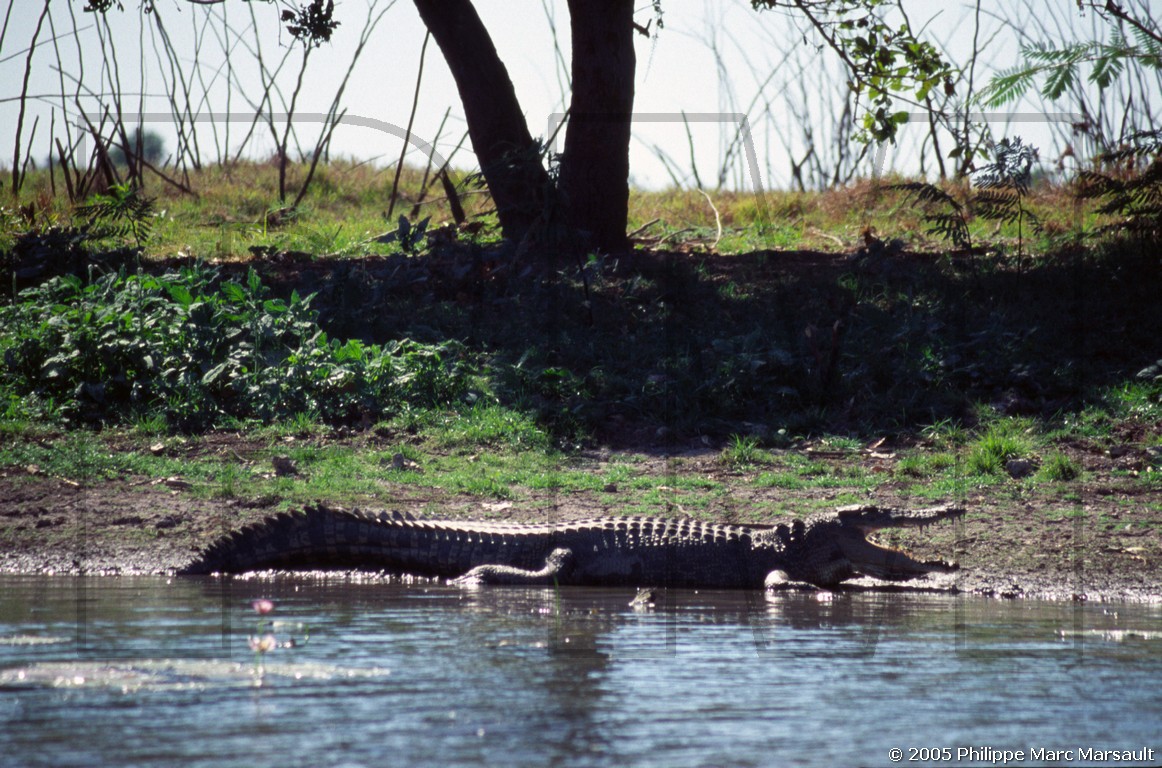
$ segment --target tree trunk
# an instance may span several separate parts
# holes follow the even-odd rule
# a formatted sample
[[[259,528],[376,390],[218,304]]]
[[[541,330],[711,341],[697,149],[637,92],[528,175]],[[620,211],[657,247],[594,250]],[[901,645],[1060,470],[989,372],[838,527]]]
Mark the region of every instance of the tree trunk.
[[[607,252],[623,251],[627,244],[629,150],[636,62],[634,47],[633,0],[569,0],[572,38],[572,99],[560,177],[560,190],[567,223],[588,247]]]
[[[420,16],[439,46],[455,80],[464,107],[470,138],[484,177],[496,206],[502,230],[506,237],[519,241],[542,213],[549,180],[541,160],[539,149],[530,134],[508,73],[470,0],[413,0]]]

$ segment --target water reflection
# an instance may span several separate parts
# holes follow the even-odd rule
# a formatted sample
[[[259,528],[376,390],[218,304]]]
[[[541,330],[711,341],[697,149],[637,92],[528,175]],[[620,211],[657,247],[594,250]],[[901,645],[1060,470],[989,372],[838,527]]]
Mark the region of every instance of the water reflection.
[[[0,754],[4,765],[251,765],[261,760],[288,765],[360,764],[525,765],[886,764],[889,747],[907,748],[923,732],[926,745],[1065,748],[1085,744],[1126,749],[1157,746],[1156,725],[1162,715],[1160,607],[995,601],[942,595],[847,593],[833,595],[663,591],[650,611],[631,610],[632,589],[457,588],[427,581],[354,583],[334,579],[206,580],[193,579],[0,577]],[[246,640],[259,620],[249,605],[256,598],[271,599],[278,619],[310,625],[312,640],[307,647],[270,653],[260,688]]]

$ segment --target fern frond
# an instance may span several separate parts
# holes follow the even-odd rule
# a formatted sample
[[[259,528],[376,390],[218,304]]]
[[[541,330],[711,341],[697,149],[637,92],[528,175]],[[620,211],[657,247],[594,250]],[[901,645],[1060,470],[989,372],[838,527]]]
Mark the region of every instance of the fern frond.
[[[985,105],[992,107],[1004,106],[1016,100],[1028,91],[1037,75],[1045,68],[1041,65],[1033,66],[1015,67],[1003,70],[993,77],[983,90],[980,97]]]
[[[1044,230],[1043,226],[1038,216],[1027,208],[1023,209],[1024,220],[1036,234],[1041,234]]]
[[[1122,192],[1122,185],[1119,181],[1099,172],[1084,170],[1080,170],[1075,183],[1075,194],[1079,197],[1085,199],[1092,199]]]
[[[981,191],[976,197],[974,202],[977,215],[990,220],[998,220],[1006,223],[1010,223],[1016,220],[1020,212],[1020,198],[1016,193],[1004,190],[993,189]]]
[[[1042,43],[1021,47],[1022,55],[1029,60],[1043,62],[1048,65],[1076,64],[1083,60],[1090,55],[1096,43],[1084,42],[1071,44],[1061,48],[1052,48]]]
[[[1136,43],[1136,47],[1142,51],[1143,57],[1149,57],[1162,58],[1162,44],[1152,36],[1145,30],[1135,27],[1132,30]]]
[[[1108,159],[1113,160],[1124,159],[1131,156],[1142,156],[1162,153],[1162,129],[1153,129],[1133,133],[1125,138],[1125,147],[1102,154],[1101,159]]]
[[[1088,79],[1102,89],[1107,88],[1124,71],[1126,48],[1102,47],[1102,54],[1094,63],[1093,69]]]
[[[956,211],[962,210],[960,204],[951,196],[938,186],[925,182],[905,182],[889,185],[889,189],[903,190],[910,193],[922,202],[948,205]]]
[[[80,206],[76,209],[77,214],[87,219],[89,224],[100,237],[116,237],[121,238],[131,235],[139,247],[147,240],[151,232],[154,214],[154,200],[142,196],[137,188],[126,185],[113,185],[106,194],[94,196],[88,204]]]
[[[961,214],[938,213],[925,217],[930,226],[926,231],[930,234],[938,235],[944,239],[950,241],[958,247],[971,248],[971,236],[966,222]]]
[[[1076,64],[1072,62],[1067,62],[1048,68],[1048,75],[1040,91],[1043,96],[1051,100],[1057,100],[1076,80]]]

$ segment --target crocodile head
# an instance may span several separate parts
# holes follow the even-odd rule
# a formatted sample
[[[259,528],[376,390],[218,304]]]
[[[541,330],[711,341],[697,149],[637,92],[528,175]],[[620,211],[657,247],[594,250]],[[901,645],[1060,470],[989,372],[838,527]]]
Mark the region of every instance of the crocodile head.
[[[945,506],[912,511],[893,510],[871,506],[841,507],[836,513],[842,532],[837,538],[838,545],[856,573],[886,580],[906,580],[934,572],[946,573],[957,570],[957,565],[938,560],[932,561],[918,561],[902,550],[879,545],[868,539],[868,535],[880,529],[914,527],[923,528],[928,525],[962,516],[965,510],[961,507]]]
[[[794,581],[807,582],[820,586],[830,586],[858,576],[869,576],[885,580],[907,580],[935,572],[945,573],[957,570],[958,566],[942,561],[918,561],[902,550],[880,545],[868,539],[868,535],[883,529],[925,526],[964,515],[964,508],[947,506],[911,511],[896,510],[868,505],[839,508],[835,513],[792,523],[784,541],[786,564],[785,577]]]

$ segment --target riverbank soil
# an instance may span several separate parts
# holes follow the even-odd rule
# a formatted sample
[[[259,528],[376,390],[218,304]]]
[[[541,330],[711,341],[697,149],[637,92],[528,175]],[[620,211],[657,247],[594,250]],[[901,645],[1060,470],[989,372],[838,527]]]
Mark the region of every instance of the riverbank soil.
[[[1073,600],[1152,600],[1162,593],[1162,536],[1159,531],[1158,490],[1125,470],[1126,460],[1078,443],[1070,451],[1088,479],[1070,484],[1056,498],[1035,492],[1025,481],[1010,478],[991,486],[965,487],[940,499],[919,498],[899,467],[900,460],[882,444],[871,450],[833,452],[789,448],[787,454],[807,455],[833,473],[872,473],[886,478],[865,501],[911,509],[945,501],[962,504],[967,510],[963,520],[916,530],[882,532],[878,541],[901,547],[917,558],[952,560],[960,566],[958,573],[912,582],[915,588],[953,590],[1004,598],[1039,597]],[[180,567],[216,538],[271,513],[283,500],[267,495],[212,499],[181,477],[160,478],[131,476],[84,482],[42,474],[36,467],[8,467],[0,475],[0,571],[34,573],[163,573]],[[741,522],[771,522],[803,510],[817,511],[852,499],[827,488],[763,488],[758,469],[736,469],[724,464],[721,452],[699,444],[674,453],[592,451],[571,460],[575,470],[598,476],[632,458],[624,492],[609,486],[594,491],[520,491],[506,501],[411,484],[385,484],[382,495],[357,501],[357,506],[447,517],[537,522],[622,513],[619,496],[632,497],[632,488],[652,483],[663,499],[654,511],[661,515],[687,515]],[[219,434],[211,442],[214,451],[245,461],[263,447],[243,437]],[[319,439],[312,444],[339,443],[367,445],[351,438]],[[785,513],[754,513],[774,508]]]

